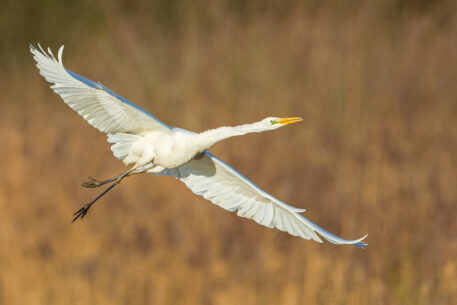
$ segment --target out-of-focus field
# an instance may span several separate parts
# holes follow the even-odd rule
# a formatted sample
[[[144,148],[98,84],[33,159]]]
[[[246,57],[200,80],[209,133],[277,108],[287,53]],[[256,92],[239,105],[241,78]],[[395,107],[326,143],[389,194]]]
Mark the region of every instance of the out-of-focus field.
[[[125,1],[114,4],[110,1],[67,3],[60,1],[6,1],[0,12],[0,161],[0,304],[189,304],[451,304],[457,300],[457,13],[452,1],[360,1],[327,2],[221,1]],[[129,178],[95,205],[84,220],[70,225],[71,214],[99,192],[78,186],[88,175],[105,179],[126,170],[112,155],[105,137],[65,105],[38,73],[26,45],[39,43],[56,49],[65,43],[64,62],[69,69],[102,83],[146,109],[169,124],[196,131],[257,121],[267,116],[302,116],[305,121],[276,131],[229,139],[211,150],[281,200],[308,210],[305,215],[333,233],[352,239],[368,233],[368,249],[307,241],[264,227],[226,211],[191,193],[183,184],[169,177],[146,175]]]

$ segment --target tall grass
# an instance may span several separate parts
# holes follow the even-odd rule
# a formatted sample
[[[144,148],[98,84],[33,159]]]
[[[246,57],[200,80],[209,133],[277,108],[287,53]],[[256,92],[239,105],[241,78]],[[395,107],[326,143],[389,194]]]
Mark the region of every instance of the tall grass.
[[[1,90],[0,134],[2,169],[0,183],[0,304],[450,304],[457,299],[457,84],[457,21],[453,4],[442,0],[426,6],[423,1],[359,3],[355,1],[322,3],[313,1],[279,4],[275,1],[152,2],[145,1],[112,3],[83,1],[70,8],[48,1],[41,5],[8,3],[2,13]],[[273,132],[230,139],[211,150],[274,195],[298,207],[307,208],[306,216],[334,233],[350,239],[369,233],[367,249],[306,241],[261,226],[216,207],[171,178],[148,175],[129,178],[97,204],[83,221],[70,225],[71,214],[98,193],[78,186],[89,175],[99,178],[110,177],[126,169],[113,157],[103,135],[83,121],[56,96],[37,72],[25,42],[40,42],[55,49],[65,43],[64,62],[69,69],[105,84],[170,124],[196,131],[255,121],[267,116],[303,116],[303,123]]]

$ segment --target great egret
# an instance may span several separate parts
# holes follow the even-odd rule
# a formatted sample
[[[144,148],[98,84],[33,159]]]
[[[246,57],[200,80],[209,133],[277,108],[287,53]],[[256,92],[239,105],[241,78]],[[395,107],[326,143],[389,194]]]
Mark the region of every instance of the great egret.
[[[121,159],[126,165],[134,164],[129,170],[118,176],[102,181],[91,178],[83,186],[96,187],[112,182],[110,186],[92,201],[74,213],[74,221],[85,216],[91,205],[126,177],[138,173],[153,173],[170,175],[184,182],[192,191],[219,206],[232,212],[237,211],[238,216],[249,218],[264,226],[281,230],[308,240],[312,239],[322,243],[321,237],[335,244],[353,244],[362,248],[367,244],[362,241],[367,235],[357,240],[347,240],[330,233],[301,215],[305,210],[290,206],[268,194],[229,165],[212,154],[207,150],[219,141],[235,136],[277,129],[288,124],[301,121],[298,117],[285,118],[269,117],[255,123],[231,127],[222,127],[200,133],[196,133],[167,125],[146,111],[102,85],[85,78],[65,68],[62,62],[63,45],[59,50],[57,60],[49,48],[47,52],[30,45],[30,50],[41,74],[48,82],[53,83],[51,87],[64,101],[69,106],[83,117],[90,124],[108,135],[108,142],[114,144],[110,147],[115,157]]]

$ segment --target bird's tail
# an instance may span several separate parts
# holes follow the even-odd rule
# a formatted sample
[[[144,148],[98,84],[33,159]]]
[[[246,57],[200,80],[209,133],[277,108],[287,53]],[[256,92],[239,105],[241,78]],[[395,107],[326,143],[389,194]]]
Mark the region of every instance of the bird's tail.
[[[108,140],[106,140],[110,143],[114,143],[111,147],[111,149],[115,157],[119,159],[123,159],[128,155],[129,155],[132,145],[142,138],[138,135],[126,133],[117,133],[115,134],[108,134]]]

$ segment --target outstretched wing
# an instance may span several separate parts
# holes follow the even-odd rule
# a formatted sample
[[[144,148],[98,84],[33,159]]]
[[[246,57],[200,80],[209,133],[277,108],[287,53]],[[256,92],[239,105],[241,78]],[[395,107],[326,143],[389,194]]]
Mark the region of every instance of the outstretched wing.
[[[66,69],[63,65],[62,60],[63,45],[58,52],[58,59],[56,59],[49,48],[47,54],[39,45],[39,50],[31,45],[30,50],[36,62],[41,75],[49,82],[54,84],[51,87],[65,102],[68,105],[79,114],[93,126],[103,132],[108,133],[124,133],[131,132],[136,133],[148,130],[156,130],[169,131],[171,127],[157,119],[153,115],[112,91],[100,83],[94,82]]]
[[[185,165],[175,169],[166,170],[165,174],[171,175],[181,180],[195,193],[202,196],[217,205],[231,212],[237,211],[238,216],[249,218],[264,226],[281,230],[308,240],[312,239],[318,242],[322,242],[321,237],[335,244],[352,244],[364,248],[367,244],[361,241],[368,235],[356,240],[347,240],[339,237],[323,229],[300,214],[305,209],[299,209],[286,204],[275,198],[261,189],[226,163],[206,151],[200,158],[194,159]]]

